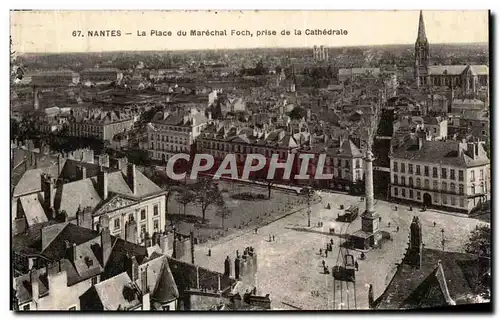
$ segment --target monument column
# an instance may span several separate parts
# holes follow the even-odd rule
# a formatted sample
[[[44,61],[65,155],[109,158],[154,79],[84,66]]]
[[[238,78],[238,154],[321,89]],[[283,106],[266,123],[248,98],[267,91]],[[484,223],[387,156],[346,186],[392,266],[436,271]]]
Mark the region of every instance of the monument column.
[[[371,215],[375,212],[374,208],[373,175],[373,164],[374,158],[373,154],[369,149],[365,158],[365,185],[366,207],[366,213]]]

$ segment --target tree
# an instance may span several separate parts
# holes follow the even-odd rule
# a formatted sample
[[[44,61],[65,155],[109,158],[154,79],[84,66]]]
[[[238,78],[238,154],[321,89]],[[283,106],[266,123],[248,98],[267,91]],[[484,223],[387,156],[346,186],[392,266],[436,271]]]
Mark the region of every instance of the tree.
[[[466,252],[474,254],[481,256],[485,256],[487,257],[491,256],[491,227],[488,225],[482,224],[484,225],[477,225],[475,229],[470,232],[469,239],[465,246]]]
[[[294,120],[299,120],[307,116],[307,113],[303,108],[299,107],[295,107],[289,114],[290,118]]]
[[[197,182],[196,186],[193,189],[195,196],[196,202],[200,205],[202,212],[202,220],[205,221],[206,210],[212,205],[218,203],[222,200],[222,195],[217,185],[213,183],[214,182],[207,178],[200,178]]]
[[[225,227],[224,223],[226,218],[230,217],[232,213],[230,209],[227,206],[224,201],[220,201],[217,205],[216,216],[220,217],[221,219],[221,223],[222,229],[225,229]]]
[[[177,202],[182,204],[183,206],[183,214],[186,215],[186,206],[190,203],[196,202],[195,201],[195,194],[190,190],[186,188],[183,188],[176,196],[176,200]]]

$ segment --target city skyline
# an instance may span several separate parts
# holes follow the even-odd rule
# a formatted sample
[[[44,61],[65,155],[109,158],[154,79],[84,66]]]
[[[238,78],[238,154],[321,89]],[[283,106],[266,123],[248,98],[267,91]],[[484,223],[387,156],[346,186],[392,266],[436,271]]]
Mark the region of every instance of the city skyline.
[[[384,45],[406,45],[413,44],[417,35],[417,25],[419,15],[418,11],[283,11],[197,11],[188,13],[196,16],[192,19],[185,19],[187,12],[175,11],[164,12],[120,11],[75,11],[65,12],[15,11],[11,12],[11,33],[13,40],[13,50],[20,54],[27,53],[68,53],[130,51],[161,51],[218,50],[270,48],[311,48],[315,45],[329,47],[375,46]],[[429,42],[435,44],[455,44],[488,43],[489,23],[488,11],[423,11],[427,34]],[[200,37],[180,37],[175,34],[180,30],[205,30],[207,25],[211,27],[207,30],[248,30],[255,35],[251,37],[222,36]],[[313,30],[325,28],[348,31],[347,35],[335,36],[293,35],[294,29]],[[121,36],[87,37],[88,31],[121,30]],[[257,30],[253,25],[259,25],[263,29],[275,29],[278,35],[255,37]],[[157,29],[172,32],[172,36],[151,36],[150,31]],[[174,28],[158,28],[165,20],[169,20]],[[291,36],[280,36],[280,30],[291,30]],[[84,36],[76,37],[72,36],[72,31],[80,30]],[[278,12],[282,18],[276,21],[275,16]],[[137,35],[143,31],[148,35],[143,37]],[[336,21],[332,25],[324,21]],[[76,22],[86,21],[85,25]],[[301,20],[300,25],[293,23]],[[135,21],[132,25],[126,21]]]

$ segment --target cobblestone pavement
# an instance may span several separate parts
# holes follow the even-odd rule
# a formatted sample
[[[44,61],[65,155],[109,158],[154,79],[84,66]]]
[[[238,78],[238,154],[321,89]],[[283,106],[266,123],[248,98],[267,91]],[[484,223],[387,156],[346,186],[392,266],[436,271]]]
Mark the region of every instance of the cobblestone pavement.
[[[393,240],[385,243],[382,248],[366,253],[366,260],[359,260],[359,270],[356,274],[356,288],[351,284],[342,283],[342,292],[340,286],[340,282],[336,280],[336,289],[334,295],[332,276],[323,274],[322,259],[330,269],[336,264],[340,262],[338,245],[343,241],[339,230],[345,229],[348,234],[361,228],[360,218],[356,219],[347,229],[347,224],[335,221],[341,204],[345,206],[359,205],[361,213],[365,207],[360,198],[347,195],[321,192],[322,202],[312,205],[311,228],[307,228],[307,210],[298,211],[259,229],[258,234],[248,232],[227,241],[208,242],[196,247],[195,255],[197,264],[222,272],[224,259],[229,255],[233,260],[237,249],[242,252],[245,247],[254,246],[258,256],[257,286],[259,295],[270,293],[274,309],[301,309],[314,310],[337,309],[367,309],[368,284],[374,284],[375,299],[381,294],[396,270],[396,263],[400,262],[406,249],[410,224],[413,216],[418,216],[422,222],[424,244],[429,248],[442,248],[441,241],[442,237],[441,228],[445,230],[445,251],[461,251],[470,231],[481,221],[467,217],[431,212],[420,212],[416,209],[410,212],[408,207],[399,206],[396,212],[393,204],[383,201],[377,201],[375,207],[382,218],[381,229],[391,233]],[[324,248],[331,238],[334,242],[334,247],[327,257],[319,255],[319,249]],[[328,233],[330,228],[334,228],[336,233],[332,236]],[[275,235],[275,242],[269,242],[269,235]],[[359,257],[359,252],[351,251],[355,258]],[[212,257],[207,256],[208,247],[212,252]],[[318,227],[318,222],[323,222],[323,227]],[[325,209],[329,202],[331,209]],[[341,295],[343,304],[339,306]]]

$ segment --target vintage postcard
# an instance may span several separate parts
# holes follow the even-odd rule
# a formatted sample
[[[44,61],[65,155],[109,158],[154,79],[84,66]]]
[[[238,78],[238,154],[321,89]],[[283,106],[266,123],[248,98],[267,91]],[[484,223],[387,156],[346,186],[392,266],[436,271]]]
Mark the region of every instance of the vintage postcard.
[[[491,310],[491,191],[489,11],[16,11],[10,11],[10,135],[11,213],[11,309],[19,311],[151,311],[403,310]]]

